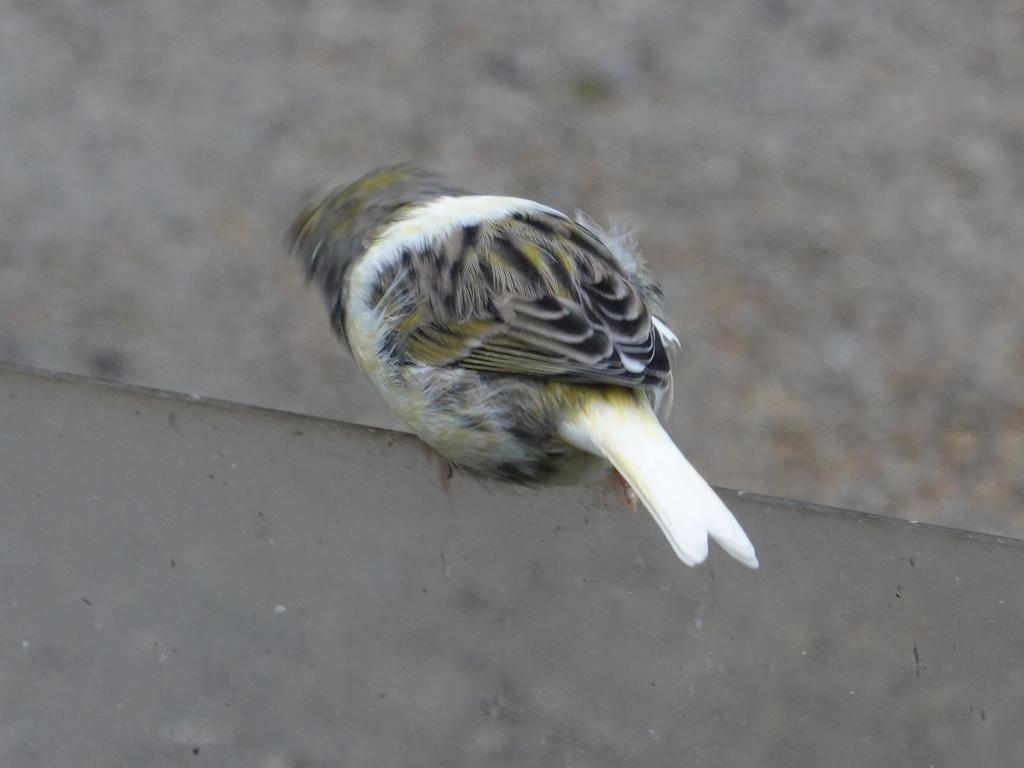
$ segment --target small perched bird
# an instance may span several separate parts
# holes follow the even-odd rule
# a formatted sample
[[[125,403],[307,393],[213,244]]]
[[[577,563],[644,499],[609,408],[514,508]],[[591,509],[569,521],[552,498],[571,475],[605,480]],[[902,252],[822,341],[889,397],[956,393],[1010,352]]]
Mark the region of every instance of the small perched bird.
[[[610,463],[648,509],[683,562],[692,566],[707,559],[709,535],[734,557],[751,568],[759,567],[754,548],[736,519],[678,449],[658,421],[671,405],[672,377],[667,349],[679,342],[661,318],[661,293],[628,240],[606,232],[580,214],[573,218],[542,204],[514,197],[471,194],[414,165],[380,168],[316,198],[299,214],[290,231],[291,243],[309,278],[322,289],[333,328],[347,344],[361,369],[412,431],[459,468],[482,477],[528,484],[570,483]]]

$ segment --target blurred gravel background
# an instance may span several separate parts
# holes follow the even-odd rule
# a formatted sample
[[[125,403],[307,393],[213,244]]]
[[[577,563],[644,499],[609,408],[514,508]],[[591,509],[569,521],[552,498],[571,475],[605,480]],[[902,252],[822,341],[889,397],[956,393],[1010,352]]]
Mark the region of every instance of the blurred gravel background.
[[[378,164],[417,158],[477,191],[518,194],[633,226],[668,295],[670,319],[686,342],[671,430],[715,484],[1024,536],[1024,2],[1020,0],[659,0],[590,2],[238,0],[0,0],[0,359],[387,426],[396,426],[331,338],[321,306],[282,254],[282,232],[305,191],[325,180],[349,178]]]

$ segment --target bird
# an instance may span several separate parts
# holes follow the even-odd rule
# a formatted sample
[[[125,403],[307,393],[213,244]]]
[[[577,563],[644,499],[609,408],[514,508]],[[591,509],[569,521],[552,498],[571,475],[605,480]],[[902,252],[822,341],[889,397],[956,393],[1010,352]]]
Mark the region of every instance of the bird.
[[[472,194],[417,164],[405,163],[378,168],[347,184],[329,185],[310,195],[288,231],[288,242],[309,280],[321,289],[333,330],[390,407],[414,433],[460,470],[482,478],[534,486],[580,483],[611,467],[651,514],[681,562],[693,567],[707,560],[709,537],[740,562],[754,570],[759,566],[754,547],[736,518],[673,442],[661,422],[672,405],[672,354],[680,341],[664,319],[663,295],[630,237],[599,226],[583,213],[570,216],[538,202],[512,196]]]

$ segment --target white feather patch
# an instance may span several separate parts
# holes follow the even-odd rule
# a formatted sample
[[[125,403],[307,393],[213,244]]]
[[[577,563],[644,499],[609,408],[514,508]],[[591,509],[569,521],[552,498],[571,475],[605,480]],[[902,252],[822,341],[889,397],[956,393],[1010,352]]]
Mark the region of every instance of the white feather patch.
[[[467,195],[439,197],[415,208],[401,219],[388,226],[353,268],[350,279],[355,296],[360,291],[368,291],[383,268],[397,260],[405,249],[420,250],[449,236],[457,229],[503,218],[514,213],[544,212],[550,214],[563,215],[553,209],[532,201],[516,197]]]
[[[652,317],[652,322],[660,335],[664,343],[672,345],[677,347],[681,345],[679,338],[662,320],[657,317]]]

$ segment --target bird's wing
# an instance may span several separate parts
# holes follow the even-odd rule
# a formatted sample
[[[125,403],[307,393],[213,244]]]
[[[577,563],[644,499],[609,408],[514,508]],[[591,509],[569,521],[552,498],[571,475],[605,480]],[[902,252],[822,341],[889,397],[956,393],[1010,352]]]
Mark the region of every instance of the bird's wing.
[[[581,224],[552,213],[515,214],[458,231],[445,242],[409,260],[421,295],[432,299],[420,323],[405,334],[401,349],[410,361],[439,366],[453,366],[494,373],[534,376],[581,383],[602,383],[641,388],[661,388],[671,378],[663,335],[650,310],[657,297],[632,281],[598,236]]]

